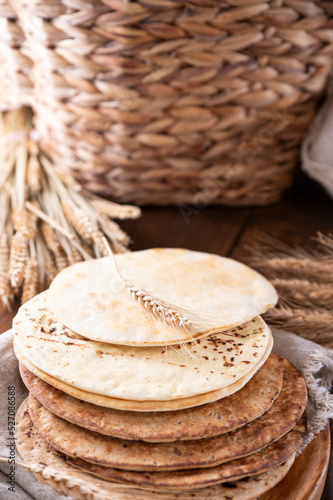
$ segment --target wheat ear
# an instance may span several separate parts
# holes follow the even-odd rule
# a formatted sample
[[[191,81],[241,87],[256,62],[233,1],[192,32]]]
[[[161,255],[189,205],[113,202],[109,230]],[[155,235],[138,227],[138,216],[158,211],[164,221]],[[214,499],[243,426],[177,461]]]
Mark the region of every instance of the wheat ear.
[[[149,292],[132,284],[124,278],[116,262],[115,257],[105,237],[103,237],[103,242],[108,253],[113,259],[116,269],[125,288],[133,300],[151,317],[176,328],[187,329],[200,326],[205,327],[212,323],[212,318],[206,318],[196,315],[189,311],[178,307],[163,300],[155,297]]]
[[[129,251],[129,249],[124,245],[118,241],[116,240],[112,240],[111,243],[112,248],[115,253],[128,253]]]
[[[12,211],[12,220],[15,231],[20,232],[27,242],[30,239],[35,237],[36,232],[36,228],[37,218],[33,213],[27,211],[26,208],[17,208]]]
[[[8,308],[13,295],[11,289],[10,282],[8,276],[9,252],[9,248],[8,239],[6,233],[2,233],[0,240],[0,297],[3,304],[5,306]]]
[[[332,284],[333,280],[333,240],[332,235],[326,236],[320,233],[314,238],[319,244],[315,251],[310,249],[298,248],[291,248],[276,240],[259,233],[248,248],[252,254],[248,261],[265,275],[279,291],[280,299],[278,305],[267,312],[264,317],[269,324],[297,334],[305,338],[318,342],[323,345],[332,346],[333,298]]]
[[[272,284],[278,289],[284,301],[298,304],[304,306],[313,306],[314,304],[333,307],[333,288],[331,284],[319,283],[303,279],[283,279],[277,278],[272,280]]]
[[[141,211],[139,207],[128,205],[120,205],[116,203],[109,201],[101,199],[92,199],[91,202],[92,206],[102,215],[104,214],[111,218],[122,219],[135,219],[141,216]]]
[[[284,330],[293,332],[307,339],[320,343],[320,344],[332,342],[332,327],[333,315],[329,312],[325,310],[300,308],[290,308],[286,306],[272,309],[264,315],[264,319],[272,326],[280,328]]]
[[[54,165],[53,168],[55,172],[58,176],[61,181],[67,188],[71,188],[73,191],[80,192],[82,191],[82,186],[78,183],[75,180],[72,176],[68,174],[63,170]]]
[[[333,234],[324,235],[323,233],[319,232],[317,234],[316,240],[322,245],[330,250],[332,250],[333,248]]]
[[[328,270],[332,271],[332,258],[330,261],[322,260],[316,260],[312,258],[292,257],[275,257],[269,257],[264,260],[261,258],[255,258],[251,260],[256,266],[267,270],[271,269],[275,271],[281,270],[285,270],[289,272],[298,272],[307,273],[312,272],[316,273],[321,272]]]
[[[89,243],[93,243],[98,249],[102,255],[105,253],[105,247],[102,241],[103,233],[99,229],[96,222],[93,221],[86,212],[79,208],[71,205],[67,203],[62,204],[63,211],[67,220],[74,228],[78,234],[80,236]]]
[[[47,247],[53,254],[57,270],[60,271],[64,269],[64,268],[68,266],[68,261],[66,255],[62,247],[51,226],[44,221],[42,221],[41,226],[41,230]]]
[[[42,173],[40,163],[38,159],[38,146],[30,139],[28,143],[29,158],[27,159],[26,172],[26,182],[29,188],[32,193],[36,193],[40,191],[42,186]]]
[[[26,267],[24,279],[22,295],[21,300],[22,304],[28,301],[34,297],[38,293],[39,283],[39,268],[38,263],[36,258],[31,257],[28,262]]]
[[[110,219],[106,216],[102,215],[99,215],[99,217],[100,221],[103,226],[104,231],[109,238],[112,242],[116,241],[120,243],[125,246],[127,246],[130,242],[130,238],[120,227],[117,223]]]
[[[333,317],[332,313],[324,309],[290,308],[286,306],[282,306],[278,308],[271,309],[264,317],[269,324],[285,330],[296,333],[307,339],[320,343],[332,341],[332,325]]]
[[[11,246],[9,266],[9,271],[8,273],[12,287],[15,288],[19,287],[22,283],[24,278],[24,273],[25,265],[28,259],[29,252],[28,251],[28,246],[27,242],[22,233],[18,232],[14,234],[14,235],[11,241]]]

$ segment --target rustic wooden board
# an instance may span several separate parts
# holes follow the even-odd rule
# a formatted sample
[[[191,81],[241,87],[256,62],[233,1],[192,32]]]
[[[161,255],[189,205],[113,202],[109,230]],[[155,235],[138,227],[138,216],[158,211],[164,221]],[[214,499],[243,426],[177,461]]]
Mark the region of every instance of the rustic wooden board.
[[[326,428],[312,441],[301,455],[297,457],[293,466],[283,481],[270,492],[262,496],[259,500],[320,500],[324,487],[328,469],[330,453],[330,434],[329,423]]]

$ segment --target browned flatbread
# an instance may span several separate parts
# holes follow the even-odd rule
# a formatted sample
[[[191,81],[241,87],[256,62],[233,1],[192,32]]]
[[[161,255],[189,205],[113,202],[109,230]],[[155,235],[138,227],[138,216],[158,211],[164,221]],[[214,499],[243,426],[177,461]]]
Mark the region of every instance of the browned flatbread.
[[[38,470],[43,470],[44,474],[38,473],[37,477],[44,482],[48,482],[59,493],[75,497],[81,498],[83,489],[90,500],[147,500],[201,500],[205,499],[216,500],[226,499],[231,500],[253,500],[259,497],[279,483],[288,472],[294,462],[294,454],[284,463],[258,475],[227,483],[214,485],[203,489],[191,489],[187,491],[180,492],[156,490],[151,491],[127,484],[119,484],[104,480],[92,475],[69,464],[57,454],[51,451],[38,434],[29,417],[27,410],[27,398],[19,408],[16,418],[17,424],[17,446],[19,454],[27,465],[37,465]]]
[[[230,396],[212,403],[190,409],[167,412],[134,412],[114,410],[97,406],[77,399],[55,388],[35,375],[20,363],[20,371],[23,381],[27,387],[42,404],[51,412],[68,421],[85,428],[103,434],[128,440],[141,440],[149,442],[164,442],[208,438],[232,431],[259,417],[270,408],[281,390],[282,384],[282,369],[277,356],[272,354],[263,366],[241,390]]]
[[[78,399],[100,406],[120,410],[124,410],[142,412],[147,412],[174,411],[193,407],[216,401],[237,392],[249,382],[257,371],[262,367],[270,355],[273,344],[273,336],[269,332],[269,344],[263,357],[254,368],[238,381],[222,389],[195,396],[164,401],[141,401],[120,399],[84,391],[55,378],[49,375],[33,365],[28,359],[24,357],[17,346],[14,338],[14,348],[15,354],[19,361],[34,374],[56,388]]]
[[[196,441],[183,441],[156,444],[139,441],[127,441],[111,437],[107,437],[72,424],[49,412],[31,393],[29,399],[29,412],[32,420],[41,436],[53,447],[66,455],[83,459],[94,464],[134,471],[167,471],[217,466],[225,462],[254,453],[276,440],[292,429],[301,416],[305,408],[307,397],[306,385],[302,376],[287,360],[281,360],[284,372],[284,380],[281,393],[269,411],[257,419],[235,431],[212,438]]]
[[[304,415],[292,430],[279,440],[263,449],[244,458],[231,461],[213,468],[188,470],[168,472],[139,472],[116,469],[109,468],[87,462],[81,459],[66,458],[67,462],[79,468],[97,476],[117,483],[140,486],[140,488],[174,490],[178,491],[183,490],[189,490],[193,488],[203,488],[212,485],[236,480],[261,473],[281,464],[297,451],[302,444],[306,430],[306,417]]]

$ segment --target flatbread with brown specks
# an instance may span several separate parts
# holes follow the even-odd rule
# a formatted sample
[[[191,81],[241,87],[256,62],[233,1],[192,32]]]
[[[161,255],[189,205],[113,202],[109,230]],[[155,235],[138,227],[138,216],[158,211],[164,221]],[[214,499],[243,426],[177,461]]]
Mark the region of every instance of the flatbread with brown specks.
[[[45,444],[37,432],[31,421],[27,410],[28,404],[26,399],[20,407],[16,415],[17,429],[17,439],[16,443],[18,451],[25,464],[33,466],[37,478],[49,484],[60,494],[67,494],[74,499],[87,500],[134,500],[177,500],[219,500],[223,499],[234,500],[254,500],[270,490],[282,480],[290,469],[294,461],[294,454],[284,463],[256,476],[245,478],[241,480],[212,486],[201,489],[192,489],[188,491],[178,492],[158,490],[143,490],[130,484],[118,484],[100,479],[69,464],[57,454],[52,452]]]
[[[179,441],[168,443],[149,443],[141,441],[129,441],[102,435],[88,430],[66,421],[50,412],[30,393],[29,399],[29,414],[40,435],[55,449],[69,456],[81,459],[99,465],[134,471],[167,471],[213,467],[234,459],[246,456],[254,453],[279,439],[293,428],[304,412],[307,400],[307,391],[304,379],[298,370],[283,358],[282,363],[284,375],[282,391],[268,412],[257,419],[232,432],[212,438],[195,441]]]
[[[263,319],[258,317],[229,331],[219,333],[191,343],[169,347],[158,346],[150,347],[141,347],[117,345],[84,339],[60,323],[47,307],[47,297],[49,292],[45,291],[21,306],[13,321],[13,328],[15,343],[21,352],[32,364],[51,376],[67,384],[84,391],[114,398],[137,401],[166,401],[186,398],[219,390],[224,388],[229,396],[228,387],[249,374],[254,369],[259,369],[265,360],[265,355],[272,339],[270,329]],[[129,317],[128,321],[135,327],[135,317]]]
[[[14,349],[16,356],[20,362],[34,374],[51,385],[71,396],[96,405],[119,410],[124,410],[142,412],[147,412],[174,411],[194,407],[219,400],[237,392],[248,382],[261,367],[268,358],[271,353],[273,342],[273,338],[271,333],[267,349],[260,361],[248,374],[236,382],[225,388],[215,391],[190,397],[166,401],[137,401],[114,398],[85,391],[69,385],[49,375],[36,367],[27,359],[23,356],[18,347],[14,336]]]
[[[244,387],[232,395],[214,402],[189,409],[170,412],[136,412],[122,411],[105,408],[77,399],[57,389],[32,373],[20,363],[20,370],[21,376],[26,386],[43,405],[51,412],[68,421],[85,428],[103,434],[127,440],[141,440],[149,442],[168,442],[172,441],[208,438],[234,430],[257,418],[269,410],[282,389],[282,368],[277,355],[271,354],[263,366]]]

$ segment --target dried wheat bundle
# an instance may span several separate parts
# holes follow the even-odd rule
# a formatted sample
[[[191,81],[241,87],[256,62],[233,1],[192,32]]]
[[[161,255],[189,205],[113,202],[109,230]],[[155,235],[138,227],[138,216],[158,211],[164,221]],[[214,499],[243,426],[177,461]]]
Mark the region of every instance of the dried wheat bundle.
[[[324,235],[319,232],[316,238],[318,246],[314,251],[302,248],[291,248],[265,235],[258,234],[249,248],[251,255],[249,259],[249,263],[270,279],[279,292],[279,302],[276,307],[269,310],[265,317],[269,324],[294,332],[305,338],[315,341],[327,347],[333,348],[333,235]]]
[[[36,143],[30,138],[31,132],[32,114],[26,107],[15,111],[0,114],[0,299],[4,306],[9,307],[14,296],[20,296],[23,303],[48,286],[57,273],[67,266],[80,261],[104,255],[106,251],[102,241],[105,236],[114,253],[127,251],[130,238],[113,219],[135,218],[140,216],[140,208],[128,205],[122,206],[115,203],[100,199],[83,190],[72,177],[56,168],[46,157],[41,154]]]

